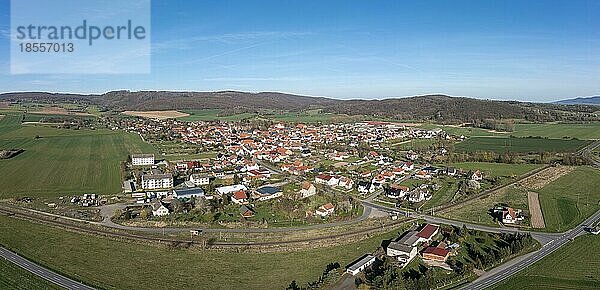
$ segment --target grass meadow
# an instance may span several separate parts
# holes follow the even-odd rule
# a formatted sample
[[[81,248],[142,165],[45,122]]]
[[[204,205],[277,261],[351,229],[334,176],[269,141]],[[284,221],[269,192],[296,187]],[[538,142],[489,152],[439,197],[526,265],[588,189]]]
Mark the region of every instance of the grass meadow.
[[[21,126],[19,122],[21,115],[9,115],[0,121],[0,148],[21,148],[26,151],[13,158],[0,161],[0,198],[19,196],[52,196],[79,193],[99,193],[106,194],[119,192],[121,188],[121,173],[120,164],[127,159],[128,154],[138,152],[154,152],[153,146],[142,142],[138,135],[121,132],[105,130],[68,130],[39,126]]]
[[[528,205],[527,192],[511,186],[500,190],[486,197],[482,198],[460,205],[440,214],[442,217],[469,222],[493,226],[498,226],[498,222],[494,222],[493,217],[489,214],[489,210],[493,208],[496,203],[504,203],[509,205],[514,208],[523,210],[524,212],[528,212]]]
[[[515,128],[515,132],[510,134],[521,137],[536,136],[561,139],[559,138],[597,139],[600,139],[600,122],[596,122],[592,123],[570,124],[553,123],[533,124],[516,124]]]
[[[577,238],[573,241],[540,261],[520,272],[494,288],[496,290],[511,289],[531,289],[535,290],[556,289],[597,289],[600,284],[600,256],[597,249],[600,249],[600,239],[598,236],[586,235]]]
[[[456,150],[459,152],[467,152],[490,151],[499,153],[506,152],[512,152],[523,153],[534,152],[534,153],[542,151],[547,152],[574,152],[588,144],[590,141],[580,140],[548,139],[540,138],[514,138],[492,137],[471,137],[455,145]]]
[[[343,267],[363,254],[373,252],[383,240],[397,236],[398,230],[374,236],[368,239],[347,245],[289,252],[267,253],[259,253],[241,250],[226,251],[193,249],[170,249],[166,246],[111,239],[75,233],[0,215],[0,244],[26,257],[66,275],[105,289],[283,289],[293,280],[303,283],[317,279],[328,264],[337,261]]]
[[[574,227],[600,208],[600,171],[590,167],[578,167],[577,169],[547,185],[538,191],[541,206],[544,217],[547,230],[552,231],[564,231]]]
[[[461,163],[455,163],[451,166],[457,168],[467,171],[471,171],[480,170],[484,175],[484,177],[512,177],[519,176],[536,169],[542,166],[538,164],[510,164],[498,163],[476,162],[463,162]]]

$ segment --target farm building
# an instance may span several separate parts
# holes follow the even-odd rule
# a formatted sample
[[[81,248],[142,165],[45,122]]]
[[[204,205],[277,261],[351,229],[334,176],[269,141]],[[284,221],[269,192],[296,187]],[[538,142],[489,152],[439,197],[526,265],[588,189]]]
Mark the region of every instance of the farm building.
[[[363,271],[368,267],[372,265],[376,260],[375,256],[371,255],[372,254],[367,254],[356,261],[352,263],[346,267],[346,272],[355,275]]]
[[[445,262],[447,259],[450,253],[448,250],[442,248],[436,247],[428,247],[423,251],[422,256],[423,254],[423,259],[428,260],[443,262]]]

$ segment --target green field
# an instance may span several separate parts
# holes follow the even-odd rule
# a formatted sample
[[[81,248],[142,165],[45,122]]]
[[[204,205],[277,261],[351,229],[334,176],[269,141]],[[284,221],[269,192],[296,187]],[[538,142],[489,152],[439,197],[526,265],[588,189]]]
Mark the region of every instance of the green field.
[[[580,167],[570,173],[547,185],[539,191],[539,197],[547,229],[553,231],[564,231],[577,225],[594,212],[600,208],[600,171],[590,167]]]
[[[511,289],[509,290],[520,289],[598,289],[600,285],[600,254],[597,253],[600,246],[600,237],[590,235],[586,235],[578,238],[535,264],[520,272],[515,276],[510,278],[493,289]]]
[[[63,289],[43,279],[38,277],[31,273],[15,265],[8,261],[3,258],[0,258],[0,289],[11,290],[45,289]]]
[[[293,280],[303,283],[317,279],[327,264],[337,261],[343,266],[366,253],[372,252],[380,245],[381,241],[397,235],[397,231],[374,236],[368,239],[348,245],[280,253],[261,253],[232,250],[227,251],[190,249],[171,249],[162,245],[116,240],[74,233],[7,217],[0,215],[0,244],[24,256],[74,278],[102,288],[113,289],[283,289]]]
[[[523,123],[515,125],[515,132],[494,132],[485,129],[469,127],[461,127],[433,124],[425,124],[418,127],[428,129],[441,128],[446,132],[453,135],[476,136],[504,136],[513,135],[519,137],[527,137],[531,136],[536,137],[545,137],[555,139],[561,139],[565,138],[570,139],[574,138],[581,139],[600,139],[600,122],[595,122],[591,123],[572,124],[552,123],[528,124]]]
[[[515,132],[510,134],[520,137],[537,136],[559,139],[564,138],[593,139],[600,139],[600,122],[594,122],[596,123],[574,124],[546,123],[542,124],[516,124]]]
[[[513,138],[491,137],[472,137],[455,145],[456,150],[460,152],[468,152],[489,151],[501,153],[504,152],[515,152],[519,153],[538,152],[542,151],[547,152],[573,152],[585,146],[590,141],[580,140],[546,139],[540,138]]]
[[[155,152],[151,145],[143,143],[137,135],[115,131],[101,130],[64,130],[39,126],[21,126],[18,121],[21,115],[8,115],[0,123],[0,148],[21,148],[26,151],[13,158],[0,161],[0,198],[25,195],[34,196],[52,196],[76,193],[116,193],[121,191],[121,176],[120,163],[127,159],[128,154],[136,152]]]
[[[493,226],[497,226],[498,224],[494,222],[493,217],[487,213],[496,203],[504,203],[516,209],[520,209],[528,213],[528,205],[527,192],[525,191],[511,186],[498,191],[487,197],[472,201],[466,204],[460,205],[440,214],[443,217],[463,221]]]
[[[542,165],[534,164],[510,164],[498,163],[476,162],[463,162],[461,163],[457,163],[450,165],[453,167],[465,170],[466,171],[471,171],[480,170],[484,174],[484,178],[487,177],[508,177],[519,176],[538,168]]]
[[[22,122],[38,122],[50,119],[50,118],[67,119],[92,119],[96,117],[94,116],[82,116],[72,115],[50,114],[34,114],[26,113],[24,118]]]

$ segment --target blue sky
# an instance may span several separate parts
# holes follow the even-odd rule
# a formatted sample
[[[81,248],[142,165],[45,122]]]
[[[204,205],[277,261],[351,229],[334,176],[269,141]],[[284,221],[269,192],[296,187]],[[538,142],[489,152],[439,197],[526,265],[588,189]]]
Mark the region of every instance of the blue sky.
[[[384,98],[436,93],[483,98],[535,101],[545,101],[600,94],[600,1],[365,1],[213,1],[153,0],[152,8],[152,74],[85,75],[53,74],[10,75],[9,40],[10,12],[8,0],[0,0],[0,91],[46,91],[95,93],[118,89],[141,90],[184,90],[211,91],[215,90],[274,91],[339,98]]]

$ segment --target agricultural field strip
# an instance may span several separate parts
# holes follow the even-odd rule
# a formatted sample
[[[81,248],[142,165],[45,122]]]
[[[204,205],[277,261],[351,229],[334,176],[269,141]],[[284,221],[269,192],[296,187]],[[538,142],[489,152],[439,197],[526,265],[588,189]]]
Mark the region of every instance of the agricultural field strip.
[[[539,199],[538,193],[529,191],[531,192],[528,192],[528,197],[529,209],[531,217],[531,224],[533,228],[545,228],[545,225],[543,216],[540,204]]]
[[[571,166],[558,166],[554,167],[548,167],[541,171],[535,174],[521,180],[517,185],[530,189],[540,189],[552,182],[573,171],[577,167]]]

